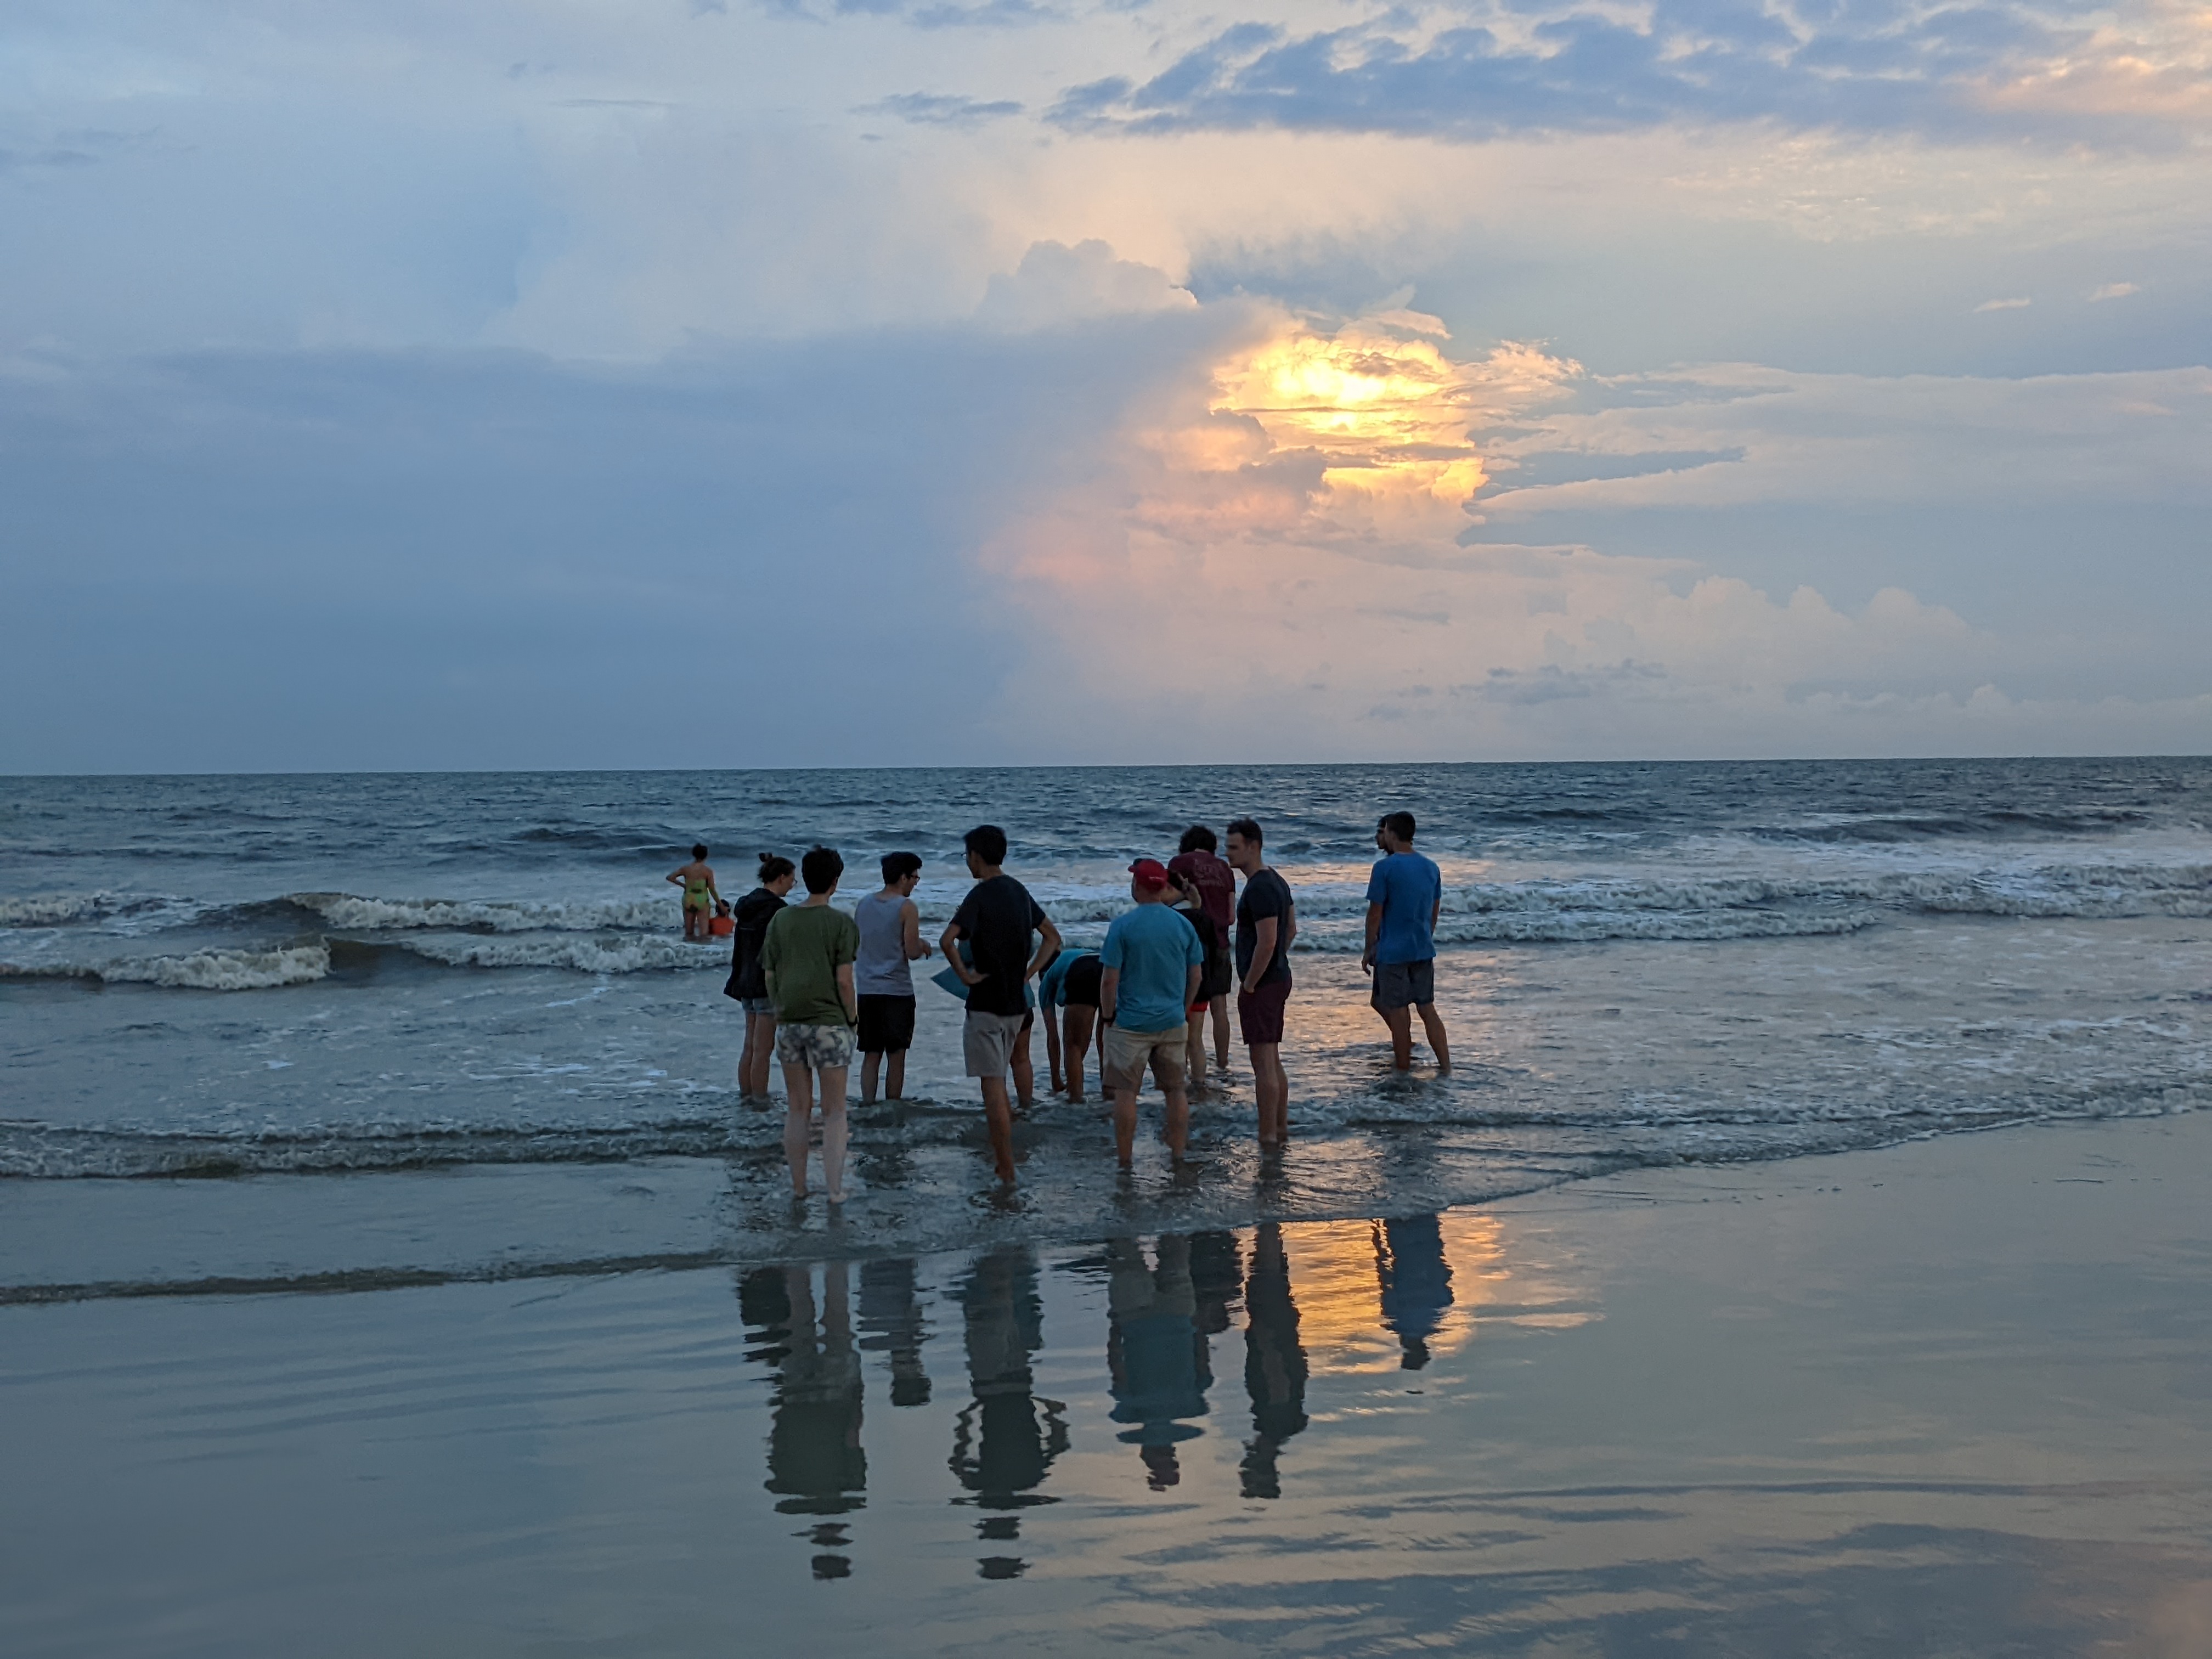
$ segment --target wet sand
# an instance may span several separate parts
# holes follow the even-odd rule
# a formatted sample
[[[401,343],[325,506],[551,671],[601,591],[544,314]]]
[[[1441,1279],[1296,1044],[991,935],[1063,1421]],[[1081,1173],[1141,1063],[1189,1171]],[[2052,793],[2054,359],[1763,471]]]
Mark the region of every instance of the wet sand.
[[[131,1286],[133,1292],[0,1305],[0,1398],[12,1466],[0,1492],[0,1648],[12,1655],[422,1656],[1042,1652],[1648,1654],[2203,1655],[2212,1637],[2212,1115],[2018,1128],[1784,1163],[1638,1172],[1387,1225],[1362,1219],[830,1263],[680,1265],[685,1226],[635,1230],[652,1270],[270,1293],[138,1294],[253,1263],[194,1222],[193,1183],[68,1183],[0,1189],[10,1284]],[[253,1248],[270,1279],[364,1255],[314,1243]],[[383,1177],[351,1177],[332,1226],[367,1228]],[[435,1188],[421,1182],[386,1223],[395,1263]]]

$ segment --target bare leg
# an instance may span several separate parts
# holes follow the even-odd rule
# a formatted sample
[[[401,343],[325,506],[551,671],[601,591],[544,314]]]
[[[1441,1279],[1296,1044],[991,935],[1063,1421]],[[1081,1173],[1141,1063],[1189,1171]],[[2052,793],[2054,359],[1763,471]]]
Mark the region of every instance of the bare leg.
[[[1066,1066],[1069,1101],[1079,1103],[1085,1100],[1085,1063],[1095,1024],[1097,1010],[1091,1006],[1072,1005],[1064,1012],[1066,1029]]]
[[[1203,1092],[1206,1086],[1206,1015],[1202,1012],[1187,1020],[1185,1057],[1185,1074],[1193,1087]]]
[[[1134,1135],[1137,1120],[1136,1086],[1115,1085],[1109,1091],[1112,1103],[1114,1127],[1118,1163],[1122,1170],[1132,1168]]]
[[[1035,1101],[1034,1073],[1030,1053],[1030,1033],[1025,1030],[1018,1038],[1012,1058],[1011,1066],[1017,1100],[1024,1111],[1032,1107]]]
[[[1279,1044],[1252,1044],[1249,1052],[1254,1073],[1255,1102],[1257,1106],[1257,1138],[1262,1146],[1278,1146],[1284,1138],[1286,1090],[1279,1059]]]
[[[1444,1025],[1433,1004],[1421,1004],[1416,1007],[1426,1037],[1434,1054],[1437,1068],[1440,1072],[1450,1070],[1449,1047]]]
[[[1410,1070],[1411,1065],[1411,1010],[1405,1007],[1380,1011],[1391,1036],[1394,1068],[1400,1071]]]
[[[987,1123],[998,1178],[1005,1184],[1012,1185],[1016,1178],[1012,1142],[1012,1111],[1005,1078],[981,1079],[981,1087],[987,1115]]]
[[[1211,1008],[1216,1058],[1218,1067],[1224,1072],[1230,1067],[1231,1035],[1229,998],[1224,994],[1212,999]]]
[[[1041,1009],[1046,1039],[1051,1089],[1055,1092],[1060,1091],[1066,1087],[1063,1070],[1060,1011],[1048,1006]]]
[[[823,1161],[826,1195],[831,1202],[842,1202],[845,1200],[844,1170],[848,1134],[848,1126],[846,1103],[847,1067],[823,1067],[819,1073],[823,1129]]]
[[[885,1096],[893,1100],[902,1099],[906,1058],[906,1051],[902,1049],[889,1054],[886,1059],[886,1069]]]
[[[883,1056],[879,1052],[869,1051],[863,1054],[861,1073],[860,1100],[863,1105],[872,1104],[876,1099],[878,1069]]]
[[[783,1068],[787,1089],[787,1115],[782,1139],[792,1177],[794,1196],[804,1197],[807,1194],[807,1164],[812,1105],[812,1073],[806,1065],[785,1062]]]
[[[1189,1107],[1185,1079],[1170,1067],[1167,1076],[1159,1079],[1164,1098],[1164,1137],[1176,1162],[1184,1161],[1189,1124]]]
[[[750,1069],[744,1080],[744,1091],[751,1099],[766,1100],[769,1095],[770,1068],[777,1021],[774,1014],[748,1016],[748,1053],[750,1057]]]

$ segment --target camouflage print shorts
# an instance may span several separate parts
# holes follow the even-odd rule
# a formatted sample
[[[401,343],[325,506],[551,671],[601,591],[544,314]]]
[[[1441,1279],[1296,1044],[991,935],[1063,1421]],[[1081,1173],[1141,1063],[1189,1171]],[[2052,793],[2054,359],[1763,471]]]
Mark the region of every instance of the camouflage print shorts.
[[[780,1024],[775,1033],[775,1053],[779,1062],[788,1065],[803,1065],[817,1070],[849,1067],[855,1042],[849,1026],[803,1024]]]

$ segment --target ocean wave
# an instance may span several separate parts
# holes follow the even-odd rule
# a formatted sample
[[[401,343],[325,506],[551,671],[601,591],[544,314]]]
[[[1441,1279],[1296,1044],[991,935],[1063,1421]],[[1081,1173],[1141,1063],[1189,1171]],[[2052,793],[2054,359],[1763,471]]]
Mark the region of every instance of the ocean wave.
[[[105,890],[89,893],[37,895],[15,897],[0,897],[0,927],[46,927],[94,918],[113,911],[119,904],[116,896]]]
[[[393,947],[447,967],[479,969],[552,968],[592,974],[615,974],[713,968],[726,972],[729,958],[719,940],[706,947],[666,935],[630,937],[473,939],[410,939],[393,942]]]
[[[0,977],[94,979],[106,983],[141,983],[167,988],[222,991],[255,990],[313,982],[328,976],[331,957],[328,945],[319,942],[262,950],[204,950],[184,955],[116,958],[101,962],[65,961],[27,963],[0,963]]]
[[[672,888],[667,896],[647,899],[597,902],[457,900],[427,898],[387,899],[333,892],[303,892],[287,895],[287,902],[319,916],[334,927],[368,931],[439,930],[500,933],[560,931],[655,930],[667,927],[676,912]]]

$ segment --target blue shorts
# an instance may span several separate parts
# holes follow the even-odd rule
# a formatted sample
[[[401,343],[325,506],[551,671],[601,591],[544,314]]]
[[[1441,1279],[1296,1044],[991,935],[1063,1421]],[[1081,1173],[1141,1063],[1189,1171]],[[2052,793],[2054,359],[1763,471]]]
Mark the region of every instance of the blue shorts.
[[[1433,1004],[1433,958],[1420,961],[1385,964],[1376,963],[1373,970],[1373,988],[1370,1002],[1379,1012],[1390,1012],[1410,1006],[1428,1006]]]

